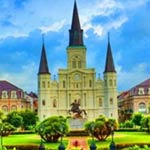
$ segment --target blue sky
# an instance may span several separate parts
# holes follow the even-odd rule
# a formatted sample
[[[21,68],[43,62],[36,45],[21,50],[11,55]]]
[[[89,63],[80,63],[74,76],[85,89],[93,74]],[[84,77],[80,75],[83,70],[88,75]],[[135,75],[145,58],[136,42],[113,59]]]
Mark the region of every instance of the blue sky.
[[[45,33],[45,44],[49,66],[49,69],[52,75],[57,74],[58,68],[66,68],[66,48],[68,45],[69,30],[71,25],[73,6],[74,0],[6,0],[0,0],[0,53],[1,51],[0,60],[0,80],[7,80],[28,92],[32,91],[37,92],[37,76],[39,65],[42,42],[42,34]],[[118,77],[118,91],[126,90],[150,77],[150,4],[150,0],[77,0],[79,14],[81,26],[84,31],[84,43],[87,48],[87,66],[96,69],[97,77],[100,72],[102,79],[104,68],[106,55],[107,41],[107,33],[110,32],[111,48],[112,46],[113,55]]]

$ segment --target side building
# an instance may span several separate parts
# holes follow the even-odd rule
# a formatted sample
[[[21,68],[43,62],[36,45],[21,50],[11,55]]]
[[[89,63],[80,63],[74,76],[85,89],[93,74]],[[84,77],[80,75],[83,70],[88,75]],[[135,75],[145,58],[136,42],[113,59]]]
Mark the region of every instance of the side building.
[[[13,84],[9,82],[4,80],[0,80],[0,111],[5,112],[3,113],[8,113],[13,111],[30,110],[34,111],[38,109],[34,105],[34,103],[37,103],[37,98],[35,98],[36,93],[34,96],[25,92],[20,88],[19,88]]]
[[[104,80],[100,78],[96,78],[96,72],[94,68],[88,68],[87,65],[86,54],[87,50],[84,44],[83,39],[83,30],[81,29],[77,6],[76,2],[75,0],[72,19],[71,29],[69,31],[69,44],[67,48],[67,69],[58,69],[58,80],[52,79],[51,74],[49,70],[45,46],[44,42],[43,42],[40,62],[38,76],[38,96],[39,100],[38,107],[38,113],[40,120],[42,120],[50,116],[54,115],[58,115],[69,116],[68,111],[70,110],[70,106],[74,101],[78,101],[80,104],[82,109],[86,111],[88,120],[94,119],[103,114],[107,117],[111,117],[117,119],[118,119],[117,98],[117,84],[116,86],[117,78],[112,53],[109,37],[108,38],[108,44],[107,49],[106,62],[104,72]]]
[[[150,79],[148,79],[126,91],[121,93],[118,97],[118,101],[119,115],[119,119],[120,121],[124,121],[130,118],[133,113],[139,112],[145,114],[150,114]]]

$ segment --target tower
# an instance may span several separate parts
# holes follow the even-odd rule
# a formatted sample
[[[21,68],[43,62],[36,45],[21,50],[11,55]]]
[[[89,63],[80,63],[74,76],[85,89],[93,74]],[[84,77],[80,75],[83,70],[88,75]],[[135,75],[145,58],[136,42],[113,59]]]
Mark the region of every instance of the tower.
[[[111,47],[110,43],[109,32],[108,35],[108,42],[107,49],[106,60],[104,74],[104,112],[105,116],[113,118],[118,119],[118,115],[117,98],[117,85],[116,81],[117,79],[116,72],[113,59]]]
[[[46,117],[46,115],[49,111],[50,106],[49,105],[50,86],[50,77],[51,75],[49,71],[47,60],[45,47],[44,42],[44,38],[43,41],[42,49],[40,62],[38,76],[38,100],[39,98],[38,105],[38,115],[41,121],[42,120]]]
[[[69,69],[76,69],[85,68],[86,66],[86,48],[83,43],[83,31],[80,26],[80,22],[79,19],[77,5],[75,0],[74,5],[73,14],[71,28],[69,31],[69,46],[67,48],[67,64]]]

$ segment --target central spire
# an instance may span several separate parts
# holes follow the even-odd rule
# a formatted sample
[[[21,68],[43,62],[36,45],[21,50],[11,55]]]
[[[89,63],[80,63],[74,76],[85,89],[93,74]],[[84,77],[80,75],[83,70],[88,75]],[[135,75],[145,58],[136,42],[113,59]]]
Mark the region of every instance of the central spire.
[[[70,35],[69,42],[69,46],[81,46],[85,45],[83,43],[83,31],[80,26],[80,22],[78,12],[76,1],[75,0],[74,5],[73,13],[72,22],[71,29],[69,31]]]

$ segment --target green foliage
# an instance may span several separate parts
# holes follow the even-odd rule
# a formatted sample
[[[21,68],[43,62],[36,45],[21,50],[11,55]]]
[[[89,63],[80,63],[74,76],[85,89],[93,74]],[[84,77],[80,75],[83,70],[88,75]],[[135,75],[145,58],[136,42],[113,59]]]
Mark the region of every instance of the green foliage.
[[[106,139],[112,132],[112,128],[113,126],[113,130],[117,128],[117,124],[115,120],[111,119],[108,119],[103,116],[101,116],[94,121],[87,122],[85,125],[85,130],[92,136],[96,138],[100,141],[102,141]]]
[[[59,138],[64,136],[68,131],[68,127],[67,125],[66,118],[65,118],[61,116],[52,116],[54,117],[50,117],[46,119],[37,126],[36,130],[38,133],[39,135],[40,133],[41,138],[47,142],[57,142]]]
[[[135,125],[140,126],[141,125],[141,121],[143,117],[144,116],[140,113],[134,113],[132,116],[132,120]]]
[[[0,135],[3,136],[7,136],[12,133],[15,129],[15,127],[9,123],[7,122],[1,122],[0,125]]]
[[[25,110],[27,111],[22,111],[21,110],[20,115],[23,119],[23,121],[22,128],[26,130],[32,129],[30,128],[34,126],[35,126],[37,121],[38,121],[38,118],[36,113],[29,110]]]
[[[134,124],[133,124],[132,120],[126,120],[124,124],[125,128],[133,128]]]
[[[150,133],[150,115],[148,116],[146,116],[142,118],[141,123],[141,128],[147,128],[147,132]]]
[[[17,128],[21,126],[22,126],[23,122],[23,118],[20,116],[19,112],[15,111],[13,112],[12,112],[8,114],[7,113],[7,117],[6,121],[13,125],[13,126]]]

